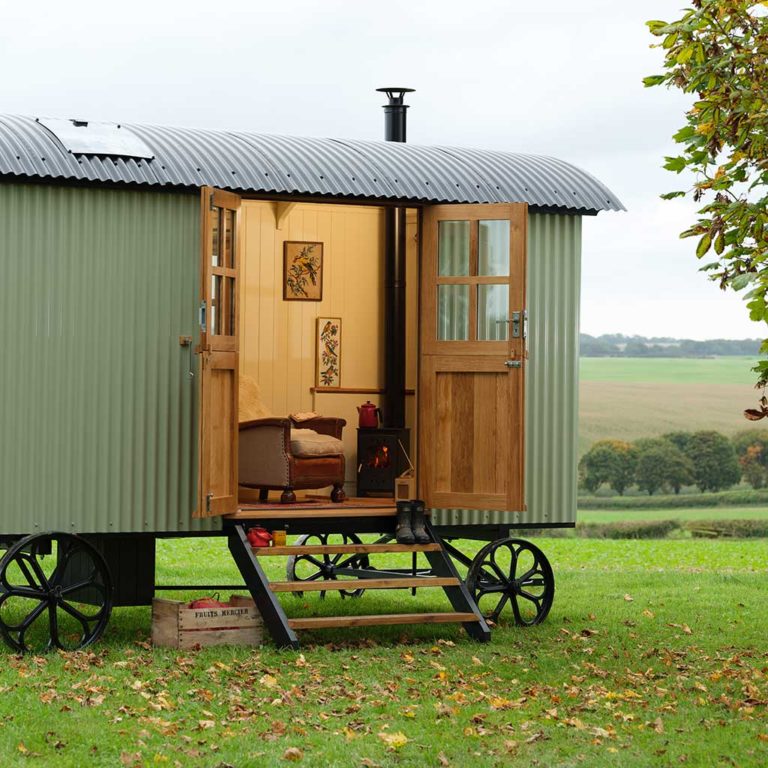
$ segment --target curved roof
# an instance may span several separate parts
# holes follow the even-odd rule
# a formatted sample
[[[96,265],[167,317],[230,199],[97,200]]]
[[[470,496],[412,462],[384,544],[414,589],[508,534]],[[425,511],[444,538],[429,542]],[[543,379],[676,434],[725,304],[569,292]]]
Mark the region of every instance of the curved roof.
[[[618,198],[595,177],[568,163],[551,157],[447,147],[435,147],[383,142],[275,136],[250,133],[122,124],[123,135],[132,134],[147,146],[154,157],[148,158],[69,151],[55,133],[34,118],[0,115],[0,175],[42,179],[190,188],[208,185],[245,193],[292,194],[362,200],[419,203],[468,203],[525,202],[534,207],[594,214],[602,210],[625,210]]]

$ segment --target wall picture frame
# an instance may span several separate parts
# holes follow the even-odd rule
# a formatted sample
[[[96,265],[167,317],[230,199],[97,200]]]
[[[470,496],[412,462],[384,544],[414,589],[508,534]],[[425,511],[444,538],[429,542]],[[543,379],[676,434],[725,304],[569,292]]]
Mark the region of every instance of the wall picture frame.
[[[323,290],[323,243],[308,241],[285,241],[283,248],[284,254],[283,299],[287,301],[321,301]]]
[[[339,389],[341,385],[341,353],[342,349],[341,318],[335,317],[318,317],[316,321],[316,389]]]

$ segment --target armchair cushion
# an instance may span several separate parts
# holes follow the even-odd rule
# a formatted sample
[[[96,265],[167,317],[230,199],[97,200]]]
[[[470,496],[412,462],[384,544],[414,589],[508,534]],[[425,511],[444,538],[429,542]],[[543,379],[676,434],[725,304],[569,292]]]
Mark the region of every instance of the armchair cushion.
[[[292,456],[299,457],[337,456],[344,454],[344,447],[342,441],[332,436],[318,433],[310,429],[290,429],[290,448]]]

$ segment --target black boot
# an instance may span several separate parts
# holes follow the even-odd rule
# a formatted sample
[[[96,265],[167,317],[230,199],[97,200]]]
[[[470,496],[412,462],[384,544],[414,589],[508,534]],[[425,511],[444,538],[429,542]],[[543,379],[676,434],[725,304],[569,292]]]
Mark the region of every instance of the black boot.
[[[420,501],[412,501],[412,517],[411,526],[416,543],[421,544],[425,544],[430,543],[431,539],[429,534],[426,529],[425,524],[426,520],[424,503]]]
[[[395,532],[397,544],[415,544],[414,534],[411,527],[412,508],[410,502],[397,502],[397,519]]]

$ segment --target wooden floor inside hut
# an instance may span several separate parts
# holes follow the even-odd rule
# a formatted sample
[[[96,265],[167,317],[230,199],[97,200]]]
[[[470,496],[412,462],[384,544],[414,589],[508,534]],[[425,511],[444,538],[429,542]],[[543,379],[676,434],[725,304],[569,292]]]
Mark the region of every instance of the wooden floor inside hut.
[[[328,496],[310,493],[301,495],[297,494],[297,502],[290,504],[282,504],[279,500],[279,492],[273,493],[267,501],[259,501],[258,492],[240,488],[238,511],[226,516],[230,520],[244,520],[273,519],[277,517],[288,519],[295,519],[317,517],[372,517],[393,516],[397,513],[394,498],[350,497],[340,503],[332,502]]]

